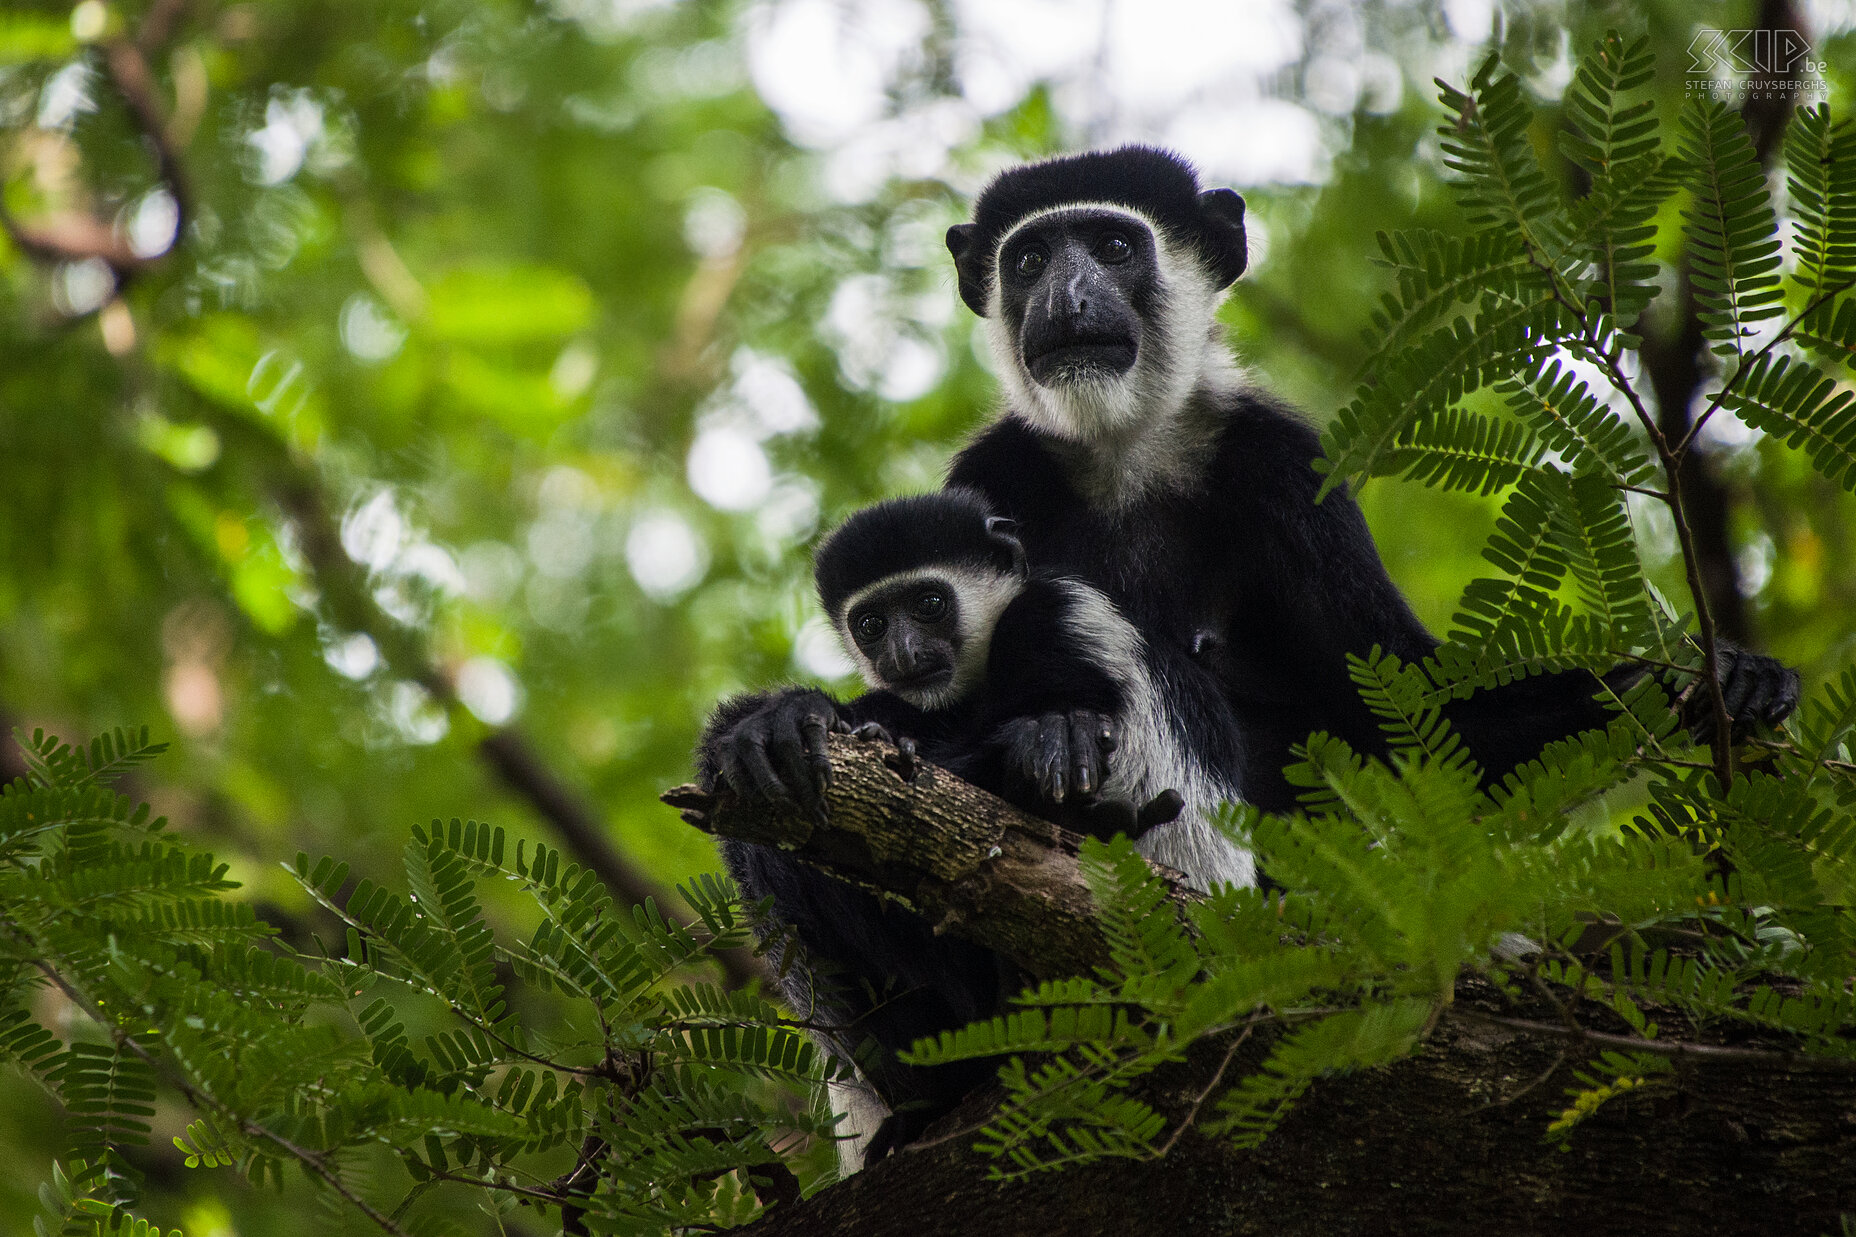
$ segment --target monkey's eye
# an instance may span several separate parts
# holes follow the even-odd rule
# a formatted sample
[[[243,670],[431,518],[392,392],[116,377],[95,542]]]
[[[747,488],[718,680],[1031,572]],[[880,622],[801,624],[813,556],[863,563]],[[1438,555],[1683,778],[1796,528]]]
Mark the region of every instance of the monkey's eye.
[[[1119,264],[1128,260],[1132,255],[1132,247],[1126,237],[1118,233],[1108,233],[1095,245],[1095,254],[1101,261],[1111,264]]]
[[[870,613],[862,616],[855,621],[854,632],[859,643],[868,644],[880,639],[886,631],[887,621],[882,615]]]
[[[1028,279],[1034,278],[1041,273],[1047,262],[1047,256],[1042,249],[1034,247],[1022,251],[1017,257],[1014,268],[1018,276]]]
[[[947,605],[944,596],[936,592],[929,592],[921,595],[916,601],[914,608],[916,616],[925,621],[934,621],[940,619],[946,613]]]

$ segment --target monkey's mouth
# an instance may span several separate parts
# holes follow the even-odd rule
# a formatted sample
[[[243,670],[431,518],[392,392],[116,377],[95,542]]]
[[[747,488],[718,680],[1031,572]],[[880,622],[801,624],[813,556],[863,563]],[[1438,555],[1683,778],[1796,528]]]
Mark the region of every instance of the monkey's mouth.
[[[1118,376],[1134,366],[1138,349],[1135,340],[1124,336],[1074,338],[1025,354],[1026,365],[1033,379],[1046,386],[1081,380],[1087,380]]]
[[[931,668],[908,676],[889,676],[887,682],[894,693],[920,708],[933,708],[939,698],[952,684],[954,673],[951,665]]]
[[[897,675],[890,678],[890,683],[899,694],[917,693],[931,691],[948,683],[953,677],[952,667],[938,666],[906,676]]]

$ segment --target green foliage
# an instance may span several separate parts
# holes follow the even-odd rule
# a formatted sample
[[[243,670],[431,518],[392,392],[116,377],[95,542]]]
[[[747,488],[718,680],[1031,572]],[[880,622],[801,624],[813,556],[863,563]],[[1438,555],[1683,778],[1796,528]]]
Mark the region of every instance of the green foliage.
[[[1795,282],[1812,299],[1833,294],[1856,278],[1856,129],[1847,118],[1833,123],[1827,103],[1804,109],[1793,119],[1786,140],[1787,183],[1795,233]]]
[[[1856,395],[1807,363],[1793,357],[1768,355],[1755,358],[1742,372],[1737,382],[1725,395],[1721,403],[1749,424],[1783,438],[1788,446],[1805,450],[1818,470],[1847,489],[1856,491]]]
[[[692,945],[670,926],[618,910],[571,854],[524,839],[546,824],[484,766],[481,741],[503,711],[432,693],[488,669],[516,685],[514,723],[603,812],[624,855],[666,886],[714,864],[710,844],[656,804],[718,696],[791,678],[813,608],[807,550],[815,531],[862,502],[928,486],[997,394],[950,292],[939,237],[984,169],[1082,143],[1058,82],[997,102],[961,98],[963,14],[923,24],[924,55],[899,54],[881,124],[832,149],[791,141],[747,69],[771,5],[433,2],[324,6],[81,5],[126,36],[152,11],[179,14],[148,60],[195,211],[176,248],[140,270],[101,316],[68,303],[74,267],[0,245],[0,711],[89,733],[147,716],[174,750],[132,779],[38,786],[49,812],[0,795],[0,872],[43,868],[4,896],[59,895],[71,920],[105,914],[132,951],[105,976],[164,1011],[154,1130],[119,1158],[149,1172],[138,1206],[165,1223],[275,1237],[330,1231],[326,1185],[174,1091],[182,1066],[271,1105],[311,1068],[534,1120],[531,1187],[571,1170],[603,1078],[563,1102],[577,1075],[520,1057],[449,1006],[502,1017],[534,1055],[586,1067],[609,1032],[597,1019]],[[1528,158],[1549,157],[1521,224],[1465,229],[1426,141],[1437,115],[1411,80],[1322,122],[1316,183],[1239,185],[1267,240],[1222,315],[1259,379],[1317,415],[1346,404],[1353,484],[1378,473],[1422,479],[1363,493],[1381,552],[1425,621],[1454,627],[1413,713],[1533,672],[1613,666],[1561,541],[1541,550],[1553,581],[1535,588],[1475,553],[1525,478],[1546,468],[1656,491],[1664,463],[1603,362],[1609,348],[1635,382],[1634,332],[1668,327],[1691,170],[1633,108],[1674,117],[1685,89],[1676,62],[1698,23],[1733,26],[1730,11],[1640,10],[1665,72],[1644,83],[1640,41],[1607,37],[1553,101],[1560,47],[1592,42],[1603,12],[1522,10],[1497,39],[1519,88],[1490,68],[1446,140],[1529,181]],[[1680,555],[1662,544],[1652,492],[1631,499],[1652,601],[1634,654],[1663,664],[1607,691],[1620,710],[1607,730],[1556,746],[1487,794],[1486,827],[1532,845],[1613,810],[1679,834],[1677,873],[1728,830],[1693,761],[1667,702],[1697,662]],[[149,144],[68,0],[22,0],[0,15],[0,125],[9,213],[23,223],[94,219],[118,240],[161,205]],[[1782,445],[1792,428],[1772,422],[1764,441],[1703,441],[1732,478],[1734,538],[1760,642],[1817,677],[1842,673],[1856,591],[1855,502]],[[1815,788],[1768,851],[1753,823],[1730,831],[1742,882],[1769,856],[1774,884],[1818,901],[1742,914],[1721,882],[1705,894],[1740,949],[1709,973],[1739,978],[1769,956],[1827,983],[1850,880],[1834,823],[1856,804],[1824,762],[1850,760],[1836,705],[1821,693],[1774,746],[1743,749]],[[104,1110],[75,1121],[43,1087],[68,1045],[115,1043],[32,970],[0,974],[0,1145],[21,1169],[0,1183],[0,1213],[26,1215],[55,1148],[136,1132],[129,1064],[99,1075]],[[1835,280],[1848,235],[1843,125],[1802,110],[1787,134],[1787,333],[1772,354],[1856,371],[1856,304]],[[1339,912],[1304,892],[1265,915],[1194,919],[1224,967],[1190,999],[1178,1025],[1216,1018],[1233,990],[1271,1007],[1365,991],[1337,943],[1320,963],[1276,955],[1279,937],[1324,941]],[[401,822],[469,806],[509,825],[513,864],[488,828],[418,865],[466,864],[479,912],[443,904],[409,956],[314,904],[276,860],[332,852],[323,899],[346,913],[359,874],[414,916]],[[464,1172],[459,1136],[418,1122],[345,1144],[327,1165],[371,1199],[392,1195],[415,1159]],[[1116,1033],[1117,1005],[1055,983],[1003,1018],[1026,1052],[1063,1053]],[[693,445],[714,429],[752,431],[775,486],[758,510],[708,500],[685,482]],[[401,1221],[412,1232],[519,1230],[518,1198],[431,1176]],[[779,1027],[778,1011],[686,968],[657,991],[688,1027]],[[698,550],[694,581],[647,591],[632,570],[629,535],[668,515]],[[677,1206],[719,1222],[755,1208],[773,1168],[659,1182]],[[1566,853],[1564,870],[1600,903],[1662,916],[1639,871]],[[1369,41],[1416,65],[1442,33],[1421,8],[1368,6]],[[773,1036],[728,1047],[730,1094],[771,1097],[765,1064],[797,1050]],[[175,845],[115,791],[152,798],[217,855],[191,876]],[[1314,743],[1326,781],[1307,788],[1311,813],[1350,811],[1332,785],[1369,757]],[[226,1082],[219,1049],[237,1033],[272,1046],[278,1087],[256,1084],[270,1057]],[[58,867],[52,817],[130,849]],[[697,939],[731,933],[726,893],[691,882]],[[1304,56],[1355,55],[1353,23],[1307,22]],[[944,370],[927,392],[889,390],[887,362],[930,357]],[[1851,89],[1849,33],[1817,49],[1836,108]],[[134,1182],[109,1159],[77,1193],[108,1207]],[[1760,1010],[1822,1010],[1781,970]],[[741,222],[738,251],[697,249],[700,222]],[[77,87],[96,110],[45,121],[44,99]],[[487,928],[494,966],[435,957],[434,940],[481,948]],[[307,145],[293,173],[259,156],[296,136]],[[1640,805],[1660,767],[1697,783]],[[283,1191],[217,1188],[233,1164]],[[1806,444],[1845,441],[1808,406]],[[809,1186],[830,1149],[819,1140],[795,1164]],[[82,934],[61,944],[92,970],[104,955]],[[95,768],[149,740],[112,734]],[[895,134],[937,134],[891,166]],[[1513,185],[1475,191],[1507,218]]]
[[[1655,102],[1641,93],[1654,78],[1654,68],[1647,35],[1626,46],[1615,32],[1609,32],[1580,64],[1564,101],[1569,128],[1560,135],[1561,151],[1591,177],[1590,191],[1568,211],[1568,231],[1574,239],[1573,254],[1590,253],[1593,273],[1583,286],[1584,296],[1607,306],[1614,322],[1631,323],[1653,297],[1655,210],[1677,185],[1671,164],[1657,148]]]
[[[389,1147],[404,1171],[402,1209],[438,1186],[577,1209],[602,1232],[656,1233],[675,1226],[745,1223],[796,1179],[777,1145],[798,1135],[830,1143],[831,1120],[781,1102],[835,1075],[807,1038],[753,995],[719,992],[702,974],[718,951],[743,947],[749,936],[730,887],[711,877],[685,892],[701,928],[667,921],[650,902],[624,916],[592,876],[545,847],[509,846],[503,829],[457,820],[414,831],[404,853],[405,895],[363,879],[348,889],[348,865],[300,856],[290,870],[346,939],[341,951],[289,946],[245,904],[229,902],[225,864],[164,833],[165,823],[99,785],[159,750],[143,736],[112,735],[79,749],[35,733],[28,745],[32,772],[0,792],[0,976],[0,1054],[42,1082],[69,1115],[70,1138],[45,1193],[44,1233],[153,1233],[130,1218],[159,1097],[181,1099],[194,1116],[174,1144],[190,1169],[233,1169],[258,1182],[282,1182],[289,1167],[378,1220],[396,1207],[345,1178],[344,1161],[363,1148]],[[488,880],[524,890],[539,918],[527,945],[500,943],[484,916],[479,888]],[[505,970],[537,987],[563,990],[579,1009],[552,1026],[522,1018]],[[62,1041],[42,1019],[49,988],[70,1005],[75,1031]]]
[[[1780,243],[1764,174],[1739,116],[1715,99],[1693,101],[1683,113],[1681,155],[1690,170],[1687,179],[1694,203],[1683,212],[1691,275],[1705,336],[1721,357],[1740,357],[1758,322],[1783,313],[1779,275]]]
[[[1667,1083],[1669,1024],[1704,1038],[1725,1023],[1781,1051],[1856,1060],[1856,761],[1856,670],[1848,670],[1805,703],[1778,738],[1697,748],[1682,725],[1675,698],[1699,696],[1706,638],[1648,582],[1626,493],[1669,506],[1688,443],[1665,438],[1638,390],[1637,323],[1668,281],[1655,260],[1669,240],[1658,207],[1682,187],[1681,231],[1705,336],[1728,367],[1698,419],[1726,410],[1804,454],[1826,479],[1856,486],[1856,403],[1797,349],[1849,355],[1855,197],[1849,129],[1818,108],[1802,115],[1790,141],[1798,306],[1785,305],[1777,220],[1740,117],[1712,102],[1687,107],[1672,156],[1654,113],[1650,44],[1609,33],[1578,66],[1564,104],[1560,150],[1587,179],[1582,195],[1565,201],[1538,156],[1524,84],[1491,55],[1465,92],[1444,84],[1442,146],[1467,223],[1463,235],[1424,230],[1378,238],[1395,290],[1379,303],[1362,387],[1326,434],[1326,488],[1384,473],[1505,498],[1482,557],[1497,572],[1466,587],[1449,639],[1420,665],[1374,650],[1349,668],[1384,742],[1370,753],[1315,733],[1288,772],[1302,806],[1286,816],[1234,806],[1223,823],[1286,893],[1224,888],[1183,907],[1125,841],[1086,844],[1083,862],[1112,958],[1094,977],[1042,984],[1005,1016],[916,1045],[913,1059],[930,1063],[1006,1054],[1004,1105],[979,1139],[1001,1177],[1166,1153],[1189,1130],[1248,1149],[1264,1141],[1322,1076],[1387,1065],[1411,1053],[1441,1021],[1479,1016],[1458,1001],[1465,976],[1550,1034],[1597,1021],[1609,1038],[1574,1056],[1568,1102],[1541,1134],[1564,1148],[1599,1107]],[[1614,715],[1606,728],[1561,740],[1490,784],[1448,721],[1455,702],[1545,671],[1581,674]],[[1142,1080],[1190,1055],[1212,1068],[1181,1117],[1158,1112]],[[1593,824],[1590,809],[1614,793],[1644,803],[1624,829]]]

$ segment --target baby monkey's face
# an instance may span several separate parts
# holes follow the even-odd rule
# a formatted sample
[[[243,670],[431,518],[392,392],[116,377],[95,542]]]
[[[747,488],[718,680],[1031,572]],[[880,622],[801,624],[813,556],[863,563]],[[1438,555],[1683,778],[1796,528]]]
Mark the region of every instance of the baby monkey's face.
[[[931,575],[894,581],[860,598],[846,616],[846,627],[872,684],[895,693],[920,708],[933,709],[949,703],[948,694],[957,680],[971,677],[960,673],[963,648],[958,595],[951,582]]]

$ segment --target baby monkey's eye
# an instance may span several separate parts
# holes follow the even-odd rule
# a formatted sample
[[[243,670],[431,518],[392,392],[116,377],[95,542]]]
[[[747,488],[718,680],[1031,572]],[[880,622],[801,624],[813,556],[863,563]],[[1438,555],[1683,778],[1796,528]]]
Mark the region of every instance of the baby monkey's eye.
[[[854,630],[857,640],[861,643],[868,644],[881,638],[887,629],[887,620],[879,614],[871,613],[862,616],[855,621]]]
[[[1126,237],[1118,233],[1108,233],[1096,244],[1095,251],[1097,257],[1107,264],[1118,264],[1124,262],[1132,255],[1132,247]]]
[[[1042,249],[1034,247],[1022,251],[1016,259],[1015,270],[1020,277],[1030,279],[1038,275],[1045,267],[1047,256]]]
[[[937,592],[928,592],[921,595],[916,601],[914,608],[916,616],[925,621],[932,621],[940,619],[946,613],[947,605],[945,597]]]

